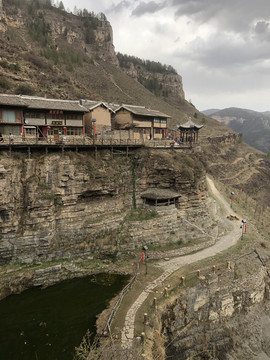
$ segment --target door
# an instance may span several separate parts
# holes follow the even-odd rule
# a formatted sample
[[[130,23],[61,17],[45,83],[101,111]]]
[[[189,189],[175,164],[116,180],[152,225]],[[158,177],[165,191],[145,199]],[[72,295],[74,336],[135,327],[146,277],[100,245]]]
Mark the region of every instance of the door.
[[[59,128],[54,128],[53,130],[54,140],[57,141],[59,140]]]

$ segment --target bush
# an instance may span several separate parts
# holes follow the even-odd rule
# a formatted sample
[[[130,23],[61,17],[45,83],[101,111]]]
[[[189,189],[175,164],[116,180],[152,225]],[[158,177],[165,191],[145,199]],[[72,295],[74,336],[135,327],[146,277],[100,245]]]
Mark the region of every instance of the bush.
[[[26,84],[22,84],[18,86],[17,87],[15,92],[16,94],[27,95],[34,95],[35,91],[34,90],[30,85]]]
[[[9,64],[8,64],[7,60],[2,60],[1,59],[0,64],[1,67],[6,69],[9,68]]]
[[[3,76],[0,76],[0,88],[4,89],[8,89],[10,88],[10,84],[8,80]]]

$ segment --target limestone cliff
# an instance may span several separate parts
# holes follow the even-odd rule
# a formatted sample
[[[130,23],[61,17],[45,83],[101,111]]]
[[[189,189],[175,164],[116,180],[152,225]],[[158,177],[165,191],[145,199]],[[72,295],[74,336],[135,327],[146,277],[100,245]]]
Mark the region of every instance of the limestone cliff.
[[[97,160],[92,154],[68,153],[64,155],[53,153],[46,155],[34,154],[32,160],[22,153],[9,157],[2,154],[0,161],[0,263],[21,262],[29,263],[91,254],[97,252],[111,254],[120,249],[131,251],[143,243],[177,242],[181,237],[186,242],[198,231],[188,222],[184,224],[181,215],[191,213],[194,220],[198,216],[198,224],[207,218],[208,211],[205,202],[204,173],[200,162],[192,155],[160,153],[145,150],[134,153],[135,170],[133,175],[131,160],[125,156],[112,159],[109,151],[99,151]],[[135,190],[138,208],[143,205],[139,194],[149,187],[157,187],[174,189],[184,194],[179,210],[166,208],[159,215],[163,219],[151,219],[143,224],[127,217],[132,208],[132,195]],[[185,240],[184,230],[190,229],[189,237]],[[135,176],[135,189],[133,187],[132,176]],[[137,227],[144,230],[139,233],[135,232]],[[213,225],[205,221],[205,227]],[[159,229],[163,233],[161,238],[158,234]],[[193,169],[186,166],[193,163]],[[201,235],[201,240],[205,239],[205,235]]]
[[[168,102],[174,105],[185,98],[183,87],[182,78],[171,66],[166,67],[165,65],[163,66],[159,63],[148,61],[144,61],[130,56],[124,56],[118,53],[118,57],[120,60],[120,65],[123,70],[129,76],[135,80],[143,84],[147,88],[158,96],[165,98]]]
[[[269,301],[269,280],[266,276],[265,268],[259,266],[255,270],[254,263],[259,265],[259,261],[253,258],[253,265],[248,266],[254,270],[253,275],[246,275],[242,278],[237,279],[238,275],[236,269],[226,273],[213,274],[201,279],[200,284],[195,287],[186,288],[173,304],[167,310],[163,315],[163,329],[168,342],[167,355],[170,359],[188,359],[192,358],[201,359],[231,360],[236,359],[268,359],[270,354],[269,347],[269,326],[270,322]]]

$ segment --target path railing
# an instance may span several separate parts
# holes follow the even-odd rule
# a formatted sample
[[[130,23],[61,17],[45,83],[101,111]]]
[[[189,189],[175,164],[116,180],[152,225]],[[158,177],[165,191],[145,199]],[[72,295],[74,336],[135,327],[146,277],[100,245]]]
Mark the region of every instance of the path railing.
[[[75,145],[82,146],[86,145],[91,146],[143,146],[153,148],[166,148],[183,149],[187,149],[201,145],[198,143],[176,143],[171,140],[167,139],[154,139],[150,140],[142,139],[128,139],[130,138],[121,139],[113,137],[100,137],[94,138],[87,136],[59,136],[57,139],[53,136],[41,137],[32,137],[16,136],[14,135],[11,139],[9,136],[3,135],[2,140],[0,143],[0,147],[15,146],[29,145],[40,146],[40,147],[48,145],[59,146],[70,146]]]
[[[139,271],[139,267],[140,263],[139,260],[136,265],[136,269],[134,274],[128,284],[125,286],[121,292],[119,297],[111,312],[103,331],[103,334],[106,334],[106,328],[111,336],[111,324],[122,302],[125,296],[129,290],[130,290],[136,279]]]

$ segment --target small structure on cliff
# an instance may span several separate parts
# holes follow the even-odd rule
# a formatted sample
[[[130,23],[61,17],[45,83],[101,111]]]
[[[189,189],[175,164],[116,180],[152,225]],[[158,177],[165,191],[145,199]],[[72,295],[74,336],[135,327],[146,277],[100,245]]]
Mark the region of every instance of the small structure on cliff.
[[[146,204],[154,206],[165,206],[174,205],[176,206],[181,196],[180,194],[169,189],[153,188],[149,188],[141,194],[141,198],[143,199],[144,204]]]
[[[180,138],[181,142],[194,142],[194,143],[198,142],[198,136],[199,130],[204,126],[202,125],[198,125],[194,123],[189,119],[185,124],[177,126],[180,131]]]

